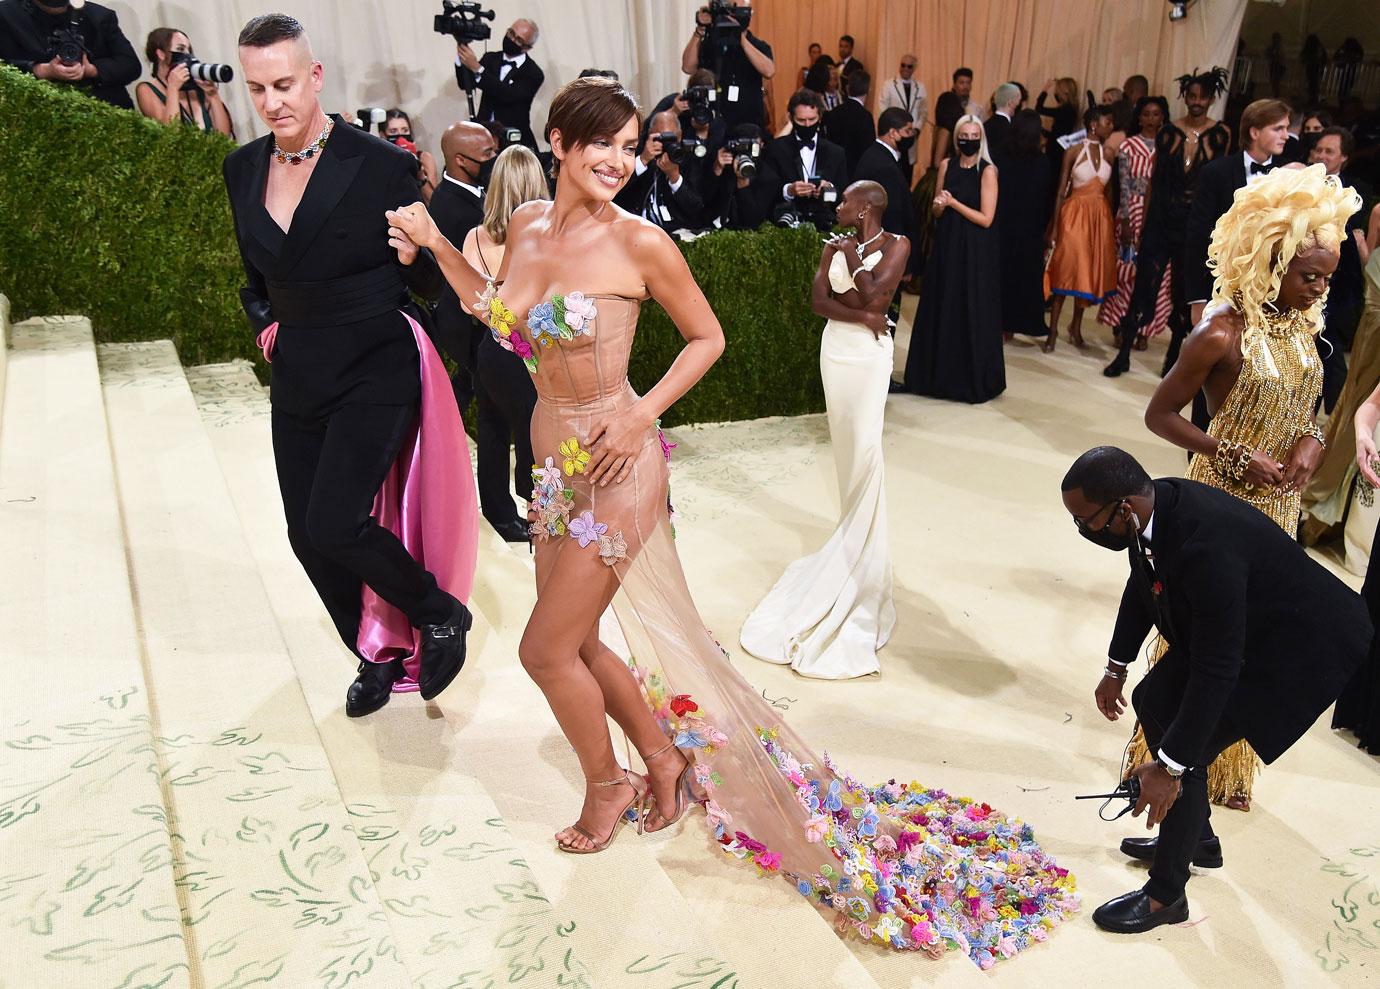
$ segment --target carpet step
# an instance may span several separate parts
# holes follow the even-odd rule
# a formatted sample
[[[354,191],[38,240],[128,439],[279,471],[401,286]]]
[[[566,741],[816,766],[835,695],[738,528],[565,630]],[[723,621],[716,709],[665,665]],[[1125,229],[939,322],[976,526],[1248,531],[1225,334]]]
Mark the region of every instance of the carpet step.
[[[184,902],[190,958],[197,985],[346,985],[389,987],[408,985],[409,973],[400,957],[391,914],[373,880],[366,846],[384,836],[367,814],[346,806],[296,676],[174,347],[165,342],[101,346],[101,373],[132,582],[156,709],[179,885]]]
[[[4,764],[0,792],[0,925],[7,933],[0,983],[13,986],[126,985],[187,986],[193,984],[183,938],[184,898],[175,884],[173,847],[165,811],[166,769],[152,743],[158,712],[146,688],[92,329],[85,318],[56,317],[19,322],[10,336],[0,448],[0,614],[10,686],[0,703],[0,743]]]

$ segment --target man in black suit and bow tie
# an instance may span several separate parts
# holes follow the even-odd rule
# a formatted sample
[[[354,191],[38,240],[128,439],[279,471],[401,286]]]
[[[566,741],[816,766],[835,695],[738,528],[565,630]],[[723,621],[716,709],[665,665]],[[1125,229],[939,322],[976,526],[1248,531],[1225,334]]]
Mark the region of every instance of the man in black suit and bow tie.
[[[529,55],[538,38],[538,28],[532,20],[522,18],[515,21],[505,32],[501,52],[488,52],[480,58],[468,44],[459,44],[457,48],[456,69],[457,83],[466,93],[477,87],[483,94],[476,118],[480,123],[496,122],[521,132],[520,142],[535,151],[539,150],[530,123],[531,106],[544,81],[544,72]]]
[[[668,232],[683,229],[696,230],[707,226],[703,193],[708,159],[690,155],[680,142],[682,135],[678,114],[673,108],[654,115],[634,166],[634,176],[616,196],[614,202],[620,207],[647,219]]]
[[[1272,170],[1288,139],[1290,107],[1281,100],[1265,99],[1250,103],[1244,111],[1240,123],[1240,137],[1245,150],[1217,158],[1204,165],[1197,182],[1187,223],[1184,260],[1184,278],[1185,292],[1191,307],[1192,322],[1196,326],[1211,295],[1213,279],[1207,265],[1208,249],[1216,222],[1231,207],[1235,192]]]
[[[820,135],[822,103],[818,93],[803,88],[792,95],[788,105],[788,114],[792,122],[792,133],[771,141],[764,154],[765,187],[775,196],[770,213],[774,221],[789,213],[824,230],[832,229],[835,221],[837,196],[849,184],[846,155],[842,147]],[[811,183],[811,178],[819,178],[819,184]]]
[[[1133,814],[1147,813],[1147,829],[1160,825],[1158,838],[1124,840],[1122,852],[1152,862],[1146,886],[1099,906],[1093,922],[1114,933],[1140,933],[1189,918],[1186,887],[1191,863],[1213,868],[1222,865],[1221,846],[1210,825],[1206,769],[1219,753],[1244,737],[1268,765],[1290,748],[1336,698],[1368,653],[1373,628],[1362,598],[1315,561],[1260,510],[1218,489],[1179,478],[1152,480],[1130,454],[1113,447],[1098,447],[1080,456],[1062,481],[1063,502],[1082,536],[1105,549],[1127,552],[1131,567],[1109,649],[1109,662],[1094,695],[1106,719],[1116,721],[1126,703],[1122,691],[1128,665],[1136,659],[1151,629],[1157,629],[1168,649],[1132,692],[1132,703],[1154,758],[1133,770],[1142,790]]]
[[[838,47],[838,64],[841,80],[847,81],[856,73],[865,71],[865,65],[853,57],[855,42],[851,35],[845,34],[840,37]]]
[[[375,498],[417,421],[422,389],[419,343],[408,317],[420,323],[423,316],[410,300],[410,291],[435,299],[444,280],[432,255],[391,238],[385,212],[420,200],[417,156],[324,113],[318,100],[324,74],[300,23],[285,14],[253,17],[238,37],[246,87],[270,133],[230,153],[223,168],[247,283],[241,291],[242,304],[257,332],[273,330],[271,398],[274,455],[290,543],[347,647],[361,659],[358,676],[347,692],[346,713],[356,718],[382,707],[405,672],[402,659],[368,655],[359,643],[365,584],[416,627],[421,693],[428,700],[450,683],[463,663],[471,615],[373,514]]]
[[[876,123],[865,104],[871,85],[871,76],[866,72],[861,70],[847,77],[845,84],[849,96],[840,105],[825,115],[824,130],[830,140],[844,147],[848,171],[851,176],[862,154],[875,143],[877,135]]]
[[[888,232],[908,237],[913,234],[914,206],[910,191],[898,167],[904,142],[914,136],[914,125],[909,114],[902,108],[892,107],[883,111],[877,122],[877,137],[861,156],[851,174],[851,182],[866,180],[877,182],[887,192],[887,206],[882,218],[882,228]]]

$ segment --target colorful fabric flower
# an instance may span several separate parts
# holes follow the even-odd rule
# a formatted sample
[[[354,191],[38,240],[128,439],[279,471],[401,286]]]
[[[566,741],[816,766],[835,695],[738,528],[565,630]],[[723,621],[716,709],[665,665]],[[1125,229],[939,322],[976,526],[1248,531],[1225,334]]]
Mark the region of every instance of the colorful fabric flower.
[[[688,713],[699,711],[699,705],[692,700],[689,694],[679,694],[672,698],[670,705],[672,712],[678,717],[683,717]]]
[[[534,485],[538,488],[545,484],[557,489],[563,487],[561,468],[556,467],[552,458],[547,456],[543,467],[534,465],[533,470]]]
[[[767,851],[756,853],[753,860],[755,865],[764,872],[775,872],[779,870],[781,859],[781,854]]]
[[[549,346],[559,338],[560,330],[556,321],[554,304],[550,302],[542,302],[529,309],[527,320],[527,325],[533,336],[534,341],[544,346]]]
[[[581,548],[585,548],[595,542],[607,532],[607,525],[596,521],[591,511],[583,511],[579,517],[571,521],[568,527],[570,536],[578,541]]]
[[[814,815],[805,822],[805,838],[812,843],[816,843],[822,840],[829,828],[829,819],[823,815]]]
[[[565,475],[569,477],[577,473],[584,474],[591,457],[589,452],[582,449],[577,437],[572,437],[560,444],[559,451],[564,460],[563,467]]]
[[[573,335],[581,335],[592,334],[594,321],[597,316],[597,309],[592,299],[577,291],[558,297],[563,307],[563,322]]]
[[[620,531],[611,536],[601,536],[598,541],[598,548],[601,561],[608,566],[613,566],[627,558],[627,546],[623,535]]]

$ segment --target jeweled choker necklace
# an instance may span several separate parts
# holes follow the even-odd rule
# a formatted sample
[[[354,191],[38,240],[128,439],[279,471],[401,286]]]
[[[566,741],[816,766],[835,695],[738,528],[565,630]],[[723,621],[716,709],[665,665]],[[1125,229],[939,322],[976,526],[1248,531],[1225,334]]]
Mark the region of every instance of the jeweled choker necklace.
[[[333,126],[333,121],[328,117],[324,126],[316,139],[301,150],[296,152],[286,152],[277,147],[275,138],[271,153],[275,160],[282,164],[291,164],[295,165],[311,158],[325,147]]]
[[[881,237],[885,230],[880,230],[872,237],[860,242],[855,245],[855,250],[859,260],[863,259],[864,253],[867,246]]]

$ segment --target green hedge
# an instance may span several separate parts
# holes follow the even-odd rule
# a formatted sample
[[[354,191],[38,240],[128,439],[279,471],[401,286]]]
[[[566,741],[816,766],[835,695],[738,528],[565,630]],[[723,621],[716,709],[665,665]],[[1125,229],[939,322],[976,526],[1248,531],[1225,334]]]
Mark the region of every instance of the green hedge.
[[[222,137],[155,123],[0,65],[0,269],[0,289],[14,301],[16,317],[77,312],[90,317],[99,341],[172,339],[185,364],[202,364],[246,356],[264,369],[237,297],[243,275],[221,176],[221,161],[234,145]],[[820,238],[813,232],[767,228],[753,232],[720,232],[683,246],[691,269],[723,324],[728,340],[725,355],[702,383],[666,415],[667,424],[742,419],[820,411],[824,404],[816,361],[821,320],[809,311],[809,287],[819,255]],[[642,316],[630,373],[635,388],[647,389],[672,361],[683,341],[660,306],[647,305]]]

